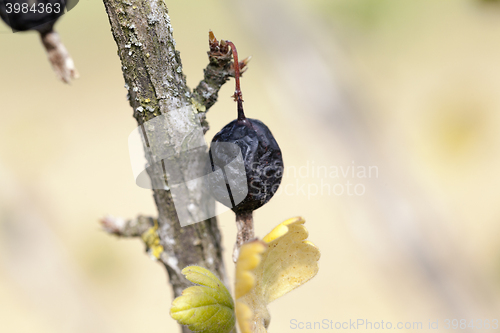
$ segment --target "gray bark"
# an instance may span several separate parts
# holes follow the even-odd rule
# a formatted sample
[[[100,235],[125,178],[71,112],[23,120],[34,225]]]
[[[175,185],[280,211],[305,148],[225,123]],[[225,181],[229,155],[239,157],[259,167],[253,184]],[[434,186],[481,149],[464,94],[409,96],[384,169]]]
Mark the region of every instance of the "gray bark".
[[[194,107],[205,131],[209,128],[204,119],[204,113],[215,103],[219,89],[232,75],[231,57],[228,53],[227,47],[219,47],[218,41],[210,40],[210,63],[205,71],[205,78],[192,94],[186,84],[186,80],[183,74],[180,55],[176,50],[167,8],[163,0],[103,0],[109,19],[112,32],[118,48],[118,54],[121,60],[124,79],[129,91],[129,99],[133,114],[139,125],[170,111],[188,107],[194,102]],[[168,189],[153,189],[153,195],[158,211],[158,235],[164,250],[159,259],[166,268],[175,296],[179,296],[190,284],[181,273],[182,268],[191,265],[197,265],[205,267],[220,277],[222,281],[226,281],[225,270],[222,258],[221,237],[215,217],[202,222],[182,227],[179,222],[171,193]],[[169,132],[183,120],[164,121],[163,128],[158,128],[154,131]],[[190,163],[181,171],[183,179],[193,179],[194,170],[189,165],[197,163]],[[162,173],[148,172],[153,184],[164,182]],[[185,188],[189,197],[197,198],[199,190]],[[124,230],[122,236],[138,236],[140,228],[128,233]],[[186,327],[182,327],[183,332],[191,332]],[[119,234],[115,229],[112,233]]]

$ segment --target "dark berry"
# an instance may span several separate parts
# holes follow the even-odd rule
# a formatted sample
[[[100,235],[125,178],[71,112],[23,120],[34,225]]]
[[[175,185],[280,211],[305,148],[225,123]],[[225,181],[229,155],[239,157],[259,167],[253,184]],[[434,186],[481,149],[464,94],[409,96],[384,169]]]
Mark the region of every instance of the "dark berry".
[[[67,0],[38,0],[35,2],[24,0],[0,0],[0,18],[15,31],[19,31],[36,30],[43,34],[52,31],[53,26],[57,19],[65,13]]]
[[[261,120],[246,118],[243,111],[242,98],[239,82],[239,68],[236,51],[232,42],[227,42],[231,47],[233,51],[236,85],[235,99],[238,103],[238,119],[231,122],[215,135],[212,141],[210,152],[212,171],[222,170],[223,176],[219,173],[219,177],[224,177],[213,182],[212,191],[216,200],[230,207],[237,213],[250,212],[259,208],[268,202],[276,192],[281,182],[283,171],[283,163],[281,151],[269,128]],[[241,152],[244,169],[240,167],[241,163],[234,163]],[[227,199],[228,192],[230,197],[230,203]],[[226,184],[225,188],[219,184]]]
[[[39,32],[42,43],[45,48],[49,60],[57,77],[67,83],[78,77],[78,73],[70,56],[60,39],[59,35],[53,28],[57,20],[67,11],[71,10],[78,2],[78,0],[36,0],[32,1],[24,0],[0,0],[0,18],[10,26],[14,32],[21,31],[35,30]]]
[[[278,188],[282,178],[283,162],[280,148],[269,129],[266,125],[259,120],[246,118],[246,122],[242,122],[235,120],[224,127],[220,132],[216,134],[212,141],[211,156],[212,167],[213,171],[220,168],[222,170],[234,160],[239,152],[235,149],[229,149],[225,146],[214,144],[227,142],[236,144],[241,152],[242,157],[245,168],[243,175],[238,168],[226,168],[225,172],[232,172],[231,178],[235,178],[246,179],[246,187],[248,190],[246,197],[239,203],[234,202],[237,197],[234,186],[230,187],[229,191],[232,197],[235,212],[240,211],[252,211],[259,208],[270,200]],[[236,187],[236,191],[241,191],[245,188]]]

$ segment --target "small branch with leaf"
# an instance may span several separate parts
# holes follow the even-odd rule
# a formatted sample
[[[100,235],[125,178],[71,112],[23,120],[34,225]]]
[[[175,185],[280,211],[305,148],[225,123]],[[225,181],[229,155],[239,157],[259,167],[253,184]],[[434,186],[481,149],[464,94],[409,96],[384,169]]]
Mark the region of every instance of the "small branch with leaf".
[[[204,72],[204,78],[191,93],[183,74],[180,54],[176,50],[166,4],[161,0],[103,0],[117,46],[132,112],[140,127],[156,117],[169,114],[178,109],[191,110],[200,122],[204,133],[209,129],[205,114],[216,102],[220,88],[231,77],[235,77],[236,87],[234,97],[237,104],[237,117],[214,136],[209,149],[210,167],[209,187],[214,198],[235,211],[238,228],[233,256],[236,264],[235,296],[231,296],[222,258],[221,237],[216,218],[212,217],[200,222],[181,227],[170,187],[154,188],[152,193],[159,213],[155,218],[142,216],[129,220],[109,216],[100,220],[104,230],[119,237],[141,237],[151,258],[163,264],[168,273],[175,297],[170,315],[181,324],[183,332],[228,333],[235,329],[236,321],[242,333],[265,332],[270,322],[267,304],[303,284],[318,272],[319,250],[307,239],[308,235],[302,218],[294,218],[281,223],[263,238],[254,238],[252,212],[267,203],[277,191],[283,174],[283,160],[279,146],[270,130],[262,121],[245,117],[239,76],[246,70],[249,58],[239,62],[235,45],[229,41],[218,41],[213,33],[209,33],[209,63]],[[195,179],[200,173],[198,163],[186,163],[180,172],[183,180]],[[167,118],[155,131],[166,132],[191,120]],[[152,184],[166,183],[168,169],[162,173],[148,172]],[[186,187],[186,196],[194,200],[199,197],[201,187]],[[193,217],[201,207],[195,202],[189,208]],[[147,160],[150,165],[155,161]]]

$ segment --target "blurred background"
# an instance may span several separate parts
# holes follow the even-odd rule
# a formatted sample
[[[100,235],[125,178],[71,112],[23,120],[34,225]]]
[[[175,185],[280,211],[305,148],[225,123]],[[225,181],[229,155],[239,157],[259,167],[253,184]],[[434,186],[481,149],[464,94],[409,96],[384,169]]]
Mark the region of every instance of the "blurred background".
[[[446,331],[444,319],[497,319],[500,308],[500,131],[500,2],[472,0],[289,0],[220,1],[167,0],[177,45],[190,88],[195,88],[207,63],[208,29],[212,29],[218,38],[235,41],[241,57],[254,56],[242,81],[246,115],[266,122],[282,148],[286,169],[281,189],[269,204],[255,212],[256,234],[263,236],[284,219],[304,215],[311,240],[321,249],[320,272],[312,281],[271,304],[271,332],[293,332],[290,322],[369,320],[399,322],[439,322],[439,331]],[[179,327],[169,315],[172,294],[163,268],[145,255],[143,245],[139,239],[117,239],[101,231],[97,220],[107,214],[128,218],[143,214],[156,215],[151,192],[135,186],[128,155],[127,138],[136,125],[127,101],[120,63],[102,2],[81,0],[75,9],[63,16],[56,26],[82,77],[69,86],[56,80],[36,33],[11,33],[5,24],[0,25],[0,322],[1,332],[96,333],[177,332]],[[207,114],[211,128],[206,141],[236,116],[232,80],[221,89],[219,101]],[[228,273],[232,277],[235,270],[230,258],[235,236],[234,214],[228,211],[220,216]]]

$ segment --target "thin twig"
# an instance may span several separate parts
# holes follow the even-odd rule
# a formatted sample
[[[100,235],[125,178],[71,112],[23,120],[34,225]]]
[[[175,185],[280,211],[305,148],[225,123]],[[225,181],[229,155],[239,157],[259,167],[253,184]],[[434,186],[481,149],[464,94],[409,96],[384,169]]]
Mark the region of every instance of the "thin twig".
[[[233,260],[235,264],[239,254],[239,248],[245,243],[254,238],[253,213],[251,210],[246,212],[242,212],[236,213],[237,236],[236,241],[233,252]]]
[[[57,77],[61,80],[66,83],[70,83],[72,79],[77,79],[79,76],[79,74],[75,67],[74,63],[69,53],[62,42],[58,33],[54,30],[50,30],[49,32],[40,33],[40,36],[42,43],[46,50],[49,61]]]
[[[134,219],[126,220],[122,218],[109,215],[100,220],[103,230],[111,234],[121,237],[140,237],[149,229],[154,226],[154,218],[140,215]]]
[[[239,62],[239,66],[234,66],[231,53],[227,43],[223,40],[219,42],[216,38],[212,31],[209,32],[209,40],[210,50],[208,51],[209,63],[204,70],[204,78],[193,91],[192,98],[193,104],[198,111],[198,115],[205,133],[209,128],[205,120],[205,113],[214,105],[218,98],[218,93],[223,84],[227,82],[230,77],[235,77],[236,68],[240,71],[240,75],[246,71],[248,63],[252,57],[248,57]]]

